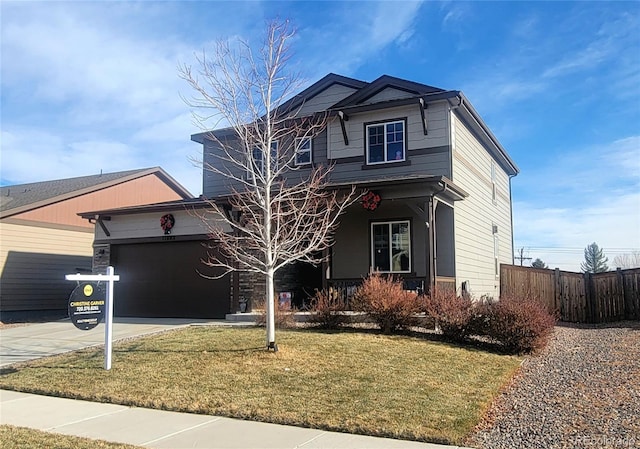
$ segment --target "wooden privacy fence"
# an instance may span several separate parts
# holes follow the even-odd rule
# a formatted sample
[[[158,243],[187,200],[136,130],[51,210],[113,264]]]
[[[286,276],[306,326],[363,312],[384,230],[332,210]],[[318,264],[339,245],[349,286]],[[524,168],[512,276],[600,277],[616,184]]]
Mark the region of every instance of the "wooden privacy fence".
[[[550,311],[557,312],[561,321],[574,322],[599,323],[625,320],[640,320],[640,268],[593,274],[589,273],[577,273],[555,270],[531,268],[501,264],[500,291],[501,296],[537,297],[547,306]]]

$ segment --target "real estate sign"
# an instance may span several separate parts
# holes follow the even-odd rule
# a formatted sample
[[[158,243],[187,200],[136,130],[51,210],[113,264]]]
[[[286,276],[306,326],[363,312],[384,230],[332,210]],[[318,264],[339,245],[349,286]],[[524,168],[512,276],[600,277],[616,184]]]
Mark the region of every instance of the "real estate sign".
[[[105,283],[93,282],[81,282],[73,291],[70,295],[68,309],[70,319],[77,328],[83,330],[89,330],[94,328],[103,320],[105,315],[106,295]]]

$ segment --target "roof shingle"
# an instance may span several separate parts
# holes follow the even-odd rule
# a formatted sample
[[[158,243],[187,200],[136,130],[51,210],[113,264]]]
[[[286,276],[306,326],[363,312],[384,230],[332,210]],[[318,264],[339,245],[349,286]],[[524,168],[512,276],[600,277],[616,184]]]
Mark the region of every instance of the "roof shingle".
[[[0,212],[4,215],[9,215],[14,210],[28,208],[28,206],[49,202],[54,202],[56,199],[71,195],[75,192],[80,192],[93,189],[97,189],[105,185],[116,183],[120,180],[125,180],[148,174],[157,173],[172,179],[163,172],[160,167],[149,168],[86,176],[31,183],[0,187]],[[176,183],[177,188],[189,194],[183,187]]]

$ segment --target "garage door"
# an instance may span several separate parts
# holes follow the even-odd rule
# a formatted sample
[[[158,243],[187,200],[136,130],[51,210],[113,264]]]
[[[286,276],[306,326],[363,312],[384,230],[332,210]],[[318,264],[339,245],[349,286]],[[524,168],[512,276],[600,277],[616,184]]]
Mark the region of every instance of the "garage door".
[[[115,283],[114,315],[125,317],[201,318],[223,318],[230,308],[230,275],[220,279],[208,279],[201,276],[198,271],[209,276],[219,273],[203,265],[200,260],[206,257],[206,250],[199,241],[172,241],[168,242],[114,245],[111,249],[111,262],[121,280]]]

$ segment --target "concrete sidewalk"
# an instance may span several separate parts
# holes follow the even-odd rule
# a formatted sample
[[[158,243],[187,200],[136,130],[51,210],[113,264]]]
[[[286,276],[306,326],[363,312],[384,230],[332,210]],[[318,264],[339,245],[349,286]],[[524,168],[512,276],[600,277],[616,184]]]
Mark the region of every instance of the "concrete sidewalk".
[[[0,390],[0,423],[37,429],[45,431],[135,445],[148,448],[265,449],[382,449],[452,449],[457,447],[356,435],[211,416],[171,412],[43,396]]]

